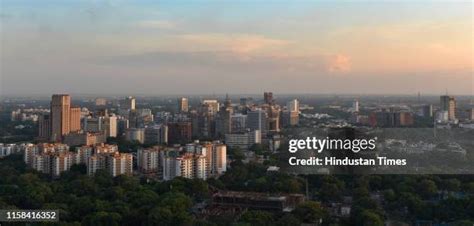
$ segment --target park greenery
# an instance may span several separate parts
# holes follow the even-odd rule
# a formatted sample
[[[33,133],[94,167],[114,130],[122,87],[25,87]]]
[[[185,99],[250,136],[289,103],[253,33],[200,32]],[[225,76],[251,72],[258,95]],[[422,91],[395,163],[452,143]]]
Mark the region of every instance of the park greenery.
[[[60,209],[60,225],[298,225],[302,223],[321,223],[325,225],[382,225],[387,219],[410,223],[425,220],[432,220],[438,222],[452,222],[456,225],[472,224],[474,217],[474,181],[472,176],[411,176],[391,175],[349,176],[314,175],[302,176],[289,175],[281,172],[267,172],[265,164],[250,163],[245,164],[237,158],[232,162],[229,170],[221,177],[207,180],[176,178],[170,181],[151,181],[130,176],[120,176],[113,178],[101,170],[93,176],[87,176],[85,165],[77,165],[57,179],[53,179],[27,168],[22,160],[21,155],[12,155],[0,161],[0,209]],[[272,193],[308,193],[309,200],[303,203],[290,213],[278,213],[259,210],[247,210],[238,217],[228,217],[210,216],[204,219],[195,213],[193,206],[198,203],[209,202],[211,191],[215,189]],[[342,203],[347,197],[351,198],[351,215],[341,219],[332,216],[326,207],[333,203]],[[238,149],[232,155],[239,157]]]

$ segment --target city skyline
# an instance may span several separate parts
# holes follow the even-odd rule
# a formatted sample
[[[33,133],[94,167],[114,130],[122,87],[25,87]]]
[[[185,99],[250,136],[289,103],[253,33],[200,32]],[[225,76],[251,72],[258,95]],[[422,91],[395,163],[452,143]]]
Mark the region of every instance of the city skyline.
[[[60,1],[2,1],[1,22],[2,52],[1,57],[0,96],[60,93],[109,95],[118,93],[160,95],[168,94],[259,93],[265,90],[288,94],[312,93],[323,94],[345,93],[350,94],[443,94],[447,88],[450,95],[472,95],[473,86],[472,71],[472,2],[449,3],[425,1],[413,3],[404,1],[392,2],[344,2],[334,3],[323,1],[286,3],[281,1],[259,2],[223,3],[214,1],[182,3],[139,1],[132,4],[122,1],[80,1],[67,3]]]

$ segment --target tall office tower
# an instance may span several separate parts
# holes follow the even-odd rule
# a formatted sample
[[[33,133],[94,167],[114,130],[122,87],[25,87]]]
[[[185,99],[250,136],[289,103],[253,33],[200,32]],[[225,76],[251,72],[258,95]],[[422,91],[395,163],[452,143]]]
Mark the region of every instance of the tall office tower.
[[[51,137],[51,126],[50,115],[48,114],[42,114],[41,116],[40,114],[38,121],[39,131],[38,138],[41,140],[49,140]]]
[[[258,108],[253,110],[252,110],[247,113],[247,127],[252,131],[258,130],[261,131],[262,137],[265,137],[267,133],[268,129],[268,125],[267,120],[268,120],[267,113],[263,110]]]
[[[123,100],[121,108],[123,109],[134,110],[135,110],[136,104],[136,99],[134,97],[130,96],[128,97],[124,100]]]
[[[474,121],[474,108],[473,108],[471,109],[470,110],[470,115],[469,113],[470,118],[468,118],[472,121]]]
[[[168,143],[168,126],[161,124],[157,125],[150,126],[145,128],[145,132],[144,143],[147,144],[164,144]]]
[[[455,120],[456,118],[455,112],[456,110],[456,101],[454,97],[446,95],[440,97],[440,107],[442,111],[447,111],[448,113],[448,119],[451,120]]]
[[[424,117],[433,117],[433,105],[429,104],[430,105],[424,105],[421,110],[421,115]]]
[[[287,103],[287,107],[288,111],[300,112],[299,111],[299,101],[297,99],[293,99],[295,100],[290,101]]]
[[[274,103],[273,94],[272,92],[264,92],[264,103],[269,104],[270,104],[270,105]]]
[[[160,151],[159,147],[154,147],[152,148],[148,148],[146,149],[140,148],[137,153],[137,166],[139,171],[143,173],[157,173],[163,169],[160,169],[161,164],[160,163]]]
[[[125,118],[121,117],[117,119],[117,134],[118,136],[122,136],[129,127],[129,120]]]
[[[52,96],[51,107],[51,118],[50,116],[51,124],[51,140],[56,142],[60,142],[63,136],[67,134],[71,131],[70,124],[70,114],[71,100],[69,95],[65,94],[56,94]]]
[[[216,136],[219,137],[224,137],[225,134],[231,133],[232,125],[231,117],[233,113],[233,109],[231,105],[231,101],[229,97],[227,95],[226,98],[224,105],[220,111],[219,110],[216,122]]]
[[[271,105],[266,109],[267,111],[267,128],[269,132],[279,132],[280,130],[280,107],[277,105]]]
[[[188,99],[183,97],[178,99],[178,111],[181,112],[188,112],[189,110],[189,106]]]
[[[247,127],[247,115],[241,114],[242,113],[231,114],[231,132],[234,133],[238,133],[245,132]]]
[[[70,132],[77,132],[81,130],[81,108],[79,107],[71,107],[70,110]]]
[[[358,100],[354,100],[352,104],[352,110],[355,112],[359,112],[359,101]]]
[[[219,110],[219,106],[220,108],[219,102],[216,100],[203,100],[202,105],[203,105],[202,107],[211,114],[213,115],[217,113]]]

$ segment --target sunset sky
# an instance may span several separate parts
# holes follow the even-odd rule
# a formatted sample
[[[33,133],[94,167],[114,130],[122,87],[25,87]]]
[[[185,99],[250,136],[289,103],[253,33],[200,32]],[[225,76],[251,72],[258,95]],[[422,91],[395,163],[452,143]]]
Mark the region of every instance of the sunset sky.
[[[92,0],[76,1],[1,0],[0,20],[1,24],[1,91],[2,95],[29,94],[46,94],[62,92],[81,94],[171,94],[256,93],[268,90],[278,93],[342,93],[365,94],[440,94],[444,93],[473,95],[473,6],[471,1],[324,1],[136,1],[113,0],[107,1]]]

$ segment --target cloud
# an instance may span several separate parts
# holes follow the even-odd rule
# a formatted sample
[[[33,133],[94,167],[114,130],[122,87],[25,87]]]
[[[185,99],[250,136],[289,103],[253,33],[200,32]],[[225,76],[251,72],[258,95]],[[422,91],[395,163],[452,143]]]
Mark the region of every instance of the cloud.
[[[247,34],[226,34],[212,33],[210,34],[195,34],[181,35],[177,37],[181,39],[186,42],[190,42],[195,44],[207,46],[212,50],[223,51],[229,51],[242,54],[256,52],[262,50],[268,50],[277,49],[288,45],[290,41],[278,39],[268,38],[264,36],[259,35]]]
[[[346,56],[347,55],[338,54],[329,59],[328,67],[328,71],[332,73],[346,73],[351,71],[351,66],[352,66],[350,57]]]
[[[175,23],[165,20],[144,20],[146,21],[141,21],[137,23],[137,26],[141,28],[154,29],[175,29],[176,27]]]

